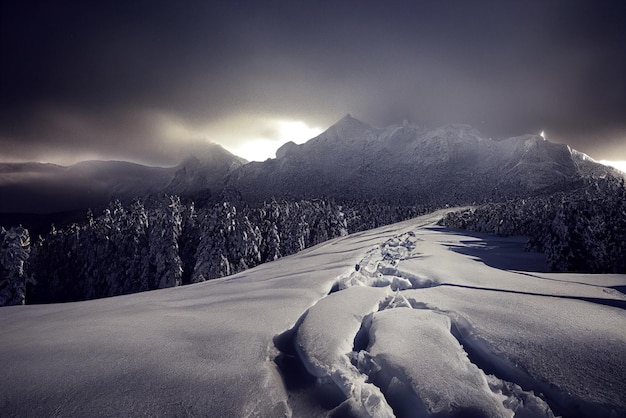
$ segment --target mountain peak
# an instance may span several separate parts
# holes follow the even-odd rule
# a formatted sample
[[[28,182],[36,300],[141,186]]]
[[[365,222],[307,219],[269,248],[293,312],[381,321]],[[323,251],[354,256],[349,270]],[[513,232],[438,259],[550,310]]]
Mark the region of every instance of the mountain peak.
[[[220,189],[224,178],[230,173],[246,164],[246,160],[231,153],[220,145],[212,142],[209,142],[196,152],[188,157],[175,168],[174,176],[166,188],[167,192],[182,195],[193,193],[201,190]]]
[[[349,113],[338,121],[323,133],[319,137],[329,137],[349,139],[353,140],[358,138],[362,138],[366,132],[373,129],[370,125],[355,118]]]
[[[189,154],[177,167],[186,166],[201,166],[221,164],[225,163],[240,166],[248,162],[248,161],[243,158],[233,154],[217,143],[212,142],[208,142],[202,146],[197,148],[194,152]]]
[[[365,123],[366,122],[359,121],[361,120],[355,118],[349,113],[347,113],[344,117],[337,121],[333,126],[342,125],[350,125],[357,124],[370,126]]]
[[[276,159],[280,159],[286,156],[291,152],[296,149],[297,149],[298,145],[292,141],[287,142],[277,149],[276,154]]]

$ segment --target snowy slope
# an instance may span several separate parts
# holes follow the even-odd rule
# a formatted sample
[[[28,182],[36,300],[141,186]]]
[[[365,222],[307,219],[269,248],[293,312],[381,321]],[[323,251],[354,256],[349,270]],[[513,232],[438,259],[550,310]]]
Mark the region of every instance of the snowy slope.
[[[473,234],[467,235],[433,226],[441,213],[332,240],[294,255],[225,278],[183,287],[78,303],[0,308],[0,416],[220,416],[224,417],[331,416],[387,417],[466,416],[553,416],[626,417],[626,312],[626,297],[616,289],[626,287],[626,276],[541,273],[541,256],[521,252],[521,241]]]

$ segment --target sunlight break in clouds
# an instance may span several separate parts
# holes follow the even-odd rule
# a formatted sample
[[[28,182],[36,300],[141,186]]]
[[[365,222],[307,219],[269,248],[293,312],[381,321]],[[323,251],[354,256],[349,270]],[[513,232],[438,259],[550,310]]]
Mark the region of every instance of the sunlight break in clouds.
[[[308,126],[306,122],[299,120],[292,120],[261,115],[242,114],[205,123],[196,123],[168,114],[157,114],[153,116],[157,126],[155,136],[160,138],[164,146],[174,147],[178,160],[191,152],[200,152],[206,144],[210,142],[219,144],[230,152],[249,161],[262,161],[274,157],[277,149],[289,140],[300,144],[322,133],[322,128]]]
[[[277,149],[285,143],[291,141],[300,144],[320,134],[322,129],[315,127],[311,127],[301,121],[273,120],[268,122],[269,128],[265,134],[247,139],[243,139],[241,142],[234,145],[222,145],[228,150],[233,153],[250,161],[263,161],[269,158],[274,158]]]
[[[613,167],[625,173],[626,173],[626,161],[618,161],[600,160],[599,163],[609,166]]]

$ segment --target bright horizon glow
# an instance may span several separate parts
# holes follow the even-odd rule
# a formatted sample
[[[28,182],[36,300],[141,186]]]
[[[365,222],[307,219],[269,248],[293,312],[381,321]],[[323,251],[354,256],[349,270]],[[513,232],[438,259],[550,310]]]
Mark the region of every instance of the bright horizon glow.
[[[290,141],[299,144],[303,143],[319,135],[323,130],[317,127],[311,127],[301,121],[276,120],[271,123],[274,126],[278,136],[273,138],[267,137],[258,137],[245,140],[234,146],[222,144],[228,151],[249,161],[264,161],[270,158],[275,158],[277,149],[284,144]]]
[[[623,172],[624,173],[626,173],[626,161],[617,161],[603,160],[598,161],[598,162],[607,166],[610,166],[619,170]]]

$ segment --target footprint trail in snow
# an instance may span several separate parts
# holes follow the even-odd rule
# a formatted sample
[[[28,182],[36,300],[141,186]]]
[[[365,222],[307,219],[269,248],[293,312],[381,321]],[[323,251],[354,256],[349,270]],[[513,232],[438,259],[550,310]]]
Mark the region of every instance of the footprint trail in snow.
[[[497,321],[484,327],[473,327],[472,320],[481,318],[481,309],[456,308],[453,300],[466,298],[482,290],[477,288],[459,289],[459,283],[446,283],[439,277],[429,277],[433,262],[450,261],[448,256],[438,260],[436,251],[415,232],[408,231],[371,248],[355,267],[337,278],[330,293],[306,311],[295,326],[276,340],[281,354],[275,359],[284,376],[293,367],[301,369],[296,379],[307,383],[298,387],[288,386],[293,417],[306,410],[313,416],[393,417],[454,417],[458,416],[509,417],[598,416],[621,416],[621,411],[603,407],[601,399],[577,396],[570,388],[571,382],[547,384],[543,379],[552,378],[518,353],[519,347],[506,353],[498,343],[500,335],[489,328],[501,324]],[[542,295],[512,294],[507,301],[512,311],[527,298],[546,298]],[[554,347],[539,343],[540,351],[533,353],[533,343],[527,347],[531,355],[553,355]],[[502,297],[486,289],[476,301],[492,303]],[[533,299],[524,310],[524,314],[541,303]],[[472,285],[472,269],[468,269],[467,286]],[[561,303],[587,303],[576,300],[557,300]],[[317,403],[318,409],[311,414],[311,403]],[[425,264],[425,269],[415,268],[421,263]],[[587,304],[593,309],[608,309]],[[516,323],[508,323],[514,331]],[[602,312],[607,316],[616,312]]]

